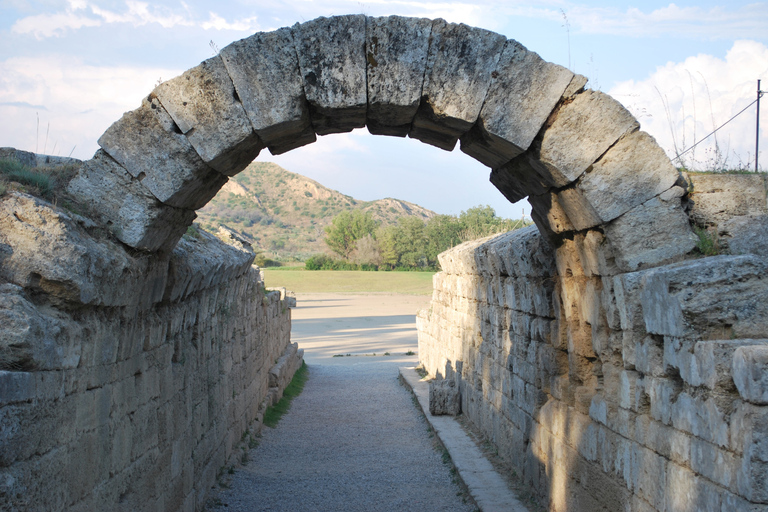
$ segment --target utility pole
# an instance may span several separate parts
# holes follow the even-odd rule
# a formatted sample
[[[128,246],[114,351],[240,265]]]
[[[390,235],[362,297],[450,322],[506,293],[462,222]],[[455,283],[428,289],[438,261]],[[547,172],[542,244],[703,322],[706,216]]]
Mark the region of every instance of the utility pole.
[[[760,109],[760,99],[764,91],[761,91],[760,87],[761,85],[761,81],[759,78],[757,81],[757,97],[756,130],[756,139],[755,162],[755,173],[759,172],[758,167],[758,163],[759,157],[758,153],[759,149],[759,141]]]

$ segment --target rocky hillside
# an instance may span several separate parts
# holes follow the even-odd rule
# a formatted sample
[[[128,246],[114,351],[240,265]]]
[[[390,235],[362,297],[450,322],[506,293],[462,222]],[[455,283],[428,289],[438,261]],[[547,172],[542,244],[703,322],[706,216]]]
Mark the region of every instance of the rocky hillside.
[[[222,224],[252,239],[254,247],[272,258],[304,257],[326,251],[324,227],[330,224],[334,217],[345,210],[369,211],[375,219],[385,225],[393,224],[402,216],[414,216],[426,220],[436,213],[411,203],[390,198],[373,201],[360,201],[324,186],[299,174],[290,172],[275,164],[267,162],[255,162],[229,181],[211,202],[198,212],[198,222],[204,229],[215,232]]]

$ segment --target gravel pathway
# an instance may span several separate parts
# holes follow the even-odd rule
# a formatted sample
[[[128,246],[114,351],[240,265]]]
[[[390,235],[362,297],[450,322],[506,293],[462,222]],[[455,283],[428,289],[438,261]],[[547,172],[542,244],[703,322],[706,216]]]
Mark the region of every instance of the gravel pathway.
[[[270,511],[475,511],[475,505],[456,482],[437,445],[427,423],[413,402],[411,393],[397,381],[398,366],[417,363],[415,357],[403,357],[392,352],[392,356],[306,357],[311,374],[305,388],[275,429],[264,427],[258,446],[249,452],[249,462],[227,477],[229,489],[220,489],[209,501],[209,509],[241,512]],[[350,326],[342,323],[336,327],[348,335],[349,352],[355,353],[355,335],[350,336]],[[341,310],[338,315],[354,322],[355,316]],[[369,331],[359,334],[361,340],[370,343]],[[301,315],[294,311],[294,323],[300,323]],[[415,331],[411,340],[415,351]],[[387,348],[377,348],[381,355]]]

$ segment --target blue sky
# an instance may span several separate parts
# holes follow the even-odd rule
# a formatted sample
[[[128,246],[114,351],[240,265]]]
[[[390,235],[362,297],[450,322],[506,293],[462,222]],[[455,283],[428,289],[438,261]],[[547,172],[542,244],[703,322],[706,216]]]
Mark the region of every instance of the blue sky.
[[[216,49],[258,31],[267,31],[323,16],[353,13],[439,17],[492,30],[517,40],[546,59],[590,77],[590,86],[611,94],[628,107],[671,156],[731,117],[755,98],[756,80],[762,78],[768,90],[768,3],[735,1],[629,2],[510,1],[470,2],[405,0],[365,2],[337,0],[297,1],[244,0],[213,4],[193,0],[154,2],[130,0],[0,0],[0,145],[87,159],[97,148],[96,140],[123,112],[135,108],[158,81],[170,79],[212,55]],[[348,134],[322,137],[314,144],[274,158],[266,150],[258,159],[270,160],[362,200],[396,196],[442,213],[456,213],[479,204],[491,204],[501,216],[516,217],[531,210],[524,201],[512,206],[488,183],[488,169],[457,150],[448,153],[413,140],[370,136],[365,129]],[[687,156],[687,165],[718,165],[727,157],[727,166],[754,165],[755,114],[753,108],[718,133],[717,147],[711,139]],[[761,148],[768,149],[768,118],[762,115]],[[762,168],[768,168],[768,152],[761,151]]]

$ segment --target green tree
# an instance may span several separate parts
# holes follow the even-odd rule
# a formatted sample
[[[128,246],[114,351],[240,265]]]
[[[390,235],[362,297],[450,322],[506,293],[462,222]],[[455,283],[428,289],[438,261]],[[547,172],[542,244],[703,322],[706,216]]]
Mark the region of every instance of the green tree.
[[[463,226],[459,219],[454,216],[448,215],[438,215],[428,220],[425,227],[425,234],[427,241],[426,255],[430,266],[436,266],[438,262],[437,257],[440,253],[458,244],[462,241],[462,234]]]
[[[382,264],[387,266],[393,269],[399,262],[399,258],[400,256],[397,250],[397,240],[398,226],[388,226],[377,231],[376,236],[379,246],[380,255]]]
[[[343,212],[334,218],[331,225],[325,227],[326,236],[325,241],[329,248],[344,258],[347,259],[355,247],[356,241],[366,236],[375,232],[377,224],[369,212],[354,211],[350,212]]]

